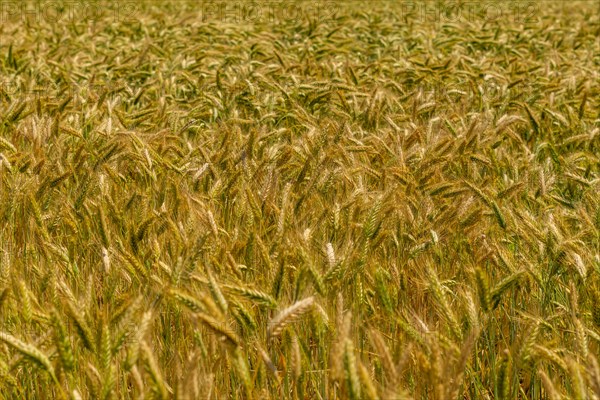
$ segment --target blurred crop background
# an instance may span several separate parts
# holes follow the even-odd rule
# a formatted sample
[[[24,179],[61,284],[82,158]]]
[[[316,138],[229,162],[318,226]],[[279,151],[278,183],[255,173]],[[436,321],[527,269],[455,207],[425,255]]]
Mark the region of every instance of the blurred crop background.
[[[1,399],[234,399],[600,399],[600,15],[597,2],[203,2],[167,1],[74,3],[58,2],[0,2],[0,381]]]

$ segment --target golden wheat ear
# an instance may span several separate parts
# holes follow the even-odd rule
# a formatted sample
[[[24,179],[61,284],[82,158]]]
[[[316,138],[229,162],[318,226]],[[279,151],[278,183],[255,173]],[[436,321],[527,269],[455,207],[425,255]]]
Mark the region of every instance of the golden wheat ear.
[[[296,320],[314,306],[314,298],[312,296],[299,301],[280,311],[268,324],[267,333],[268,337],[276,337],[280,335],[284,328]]]

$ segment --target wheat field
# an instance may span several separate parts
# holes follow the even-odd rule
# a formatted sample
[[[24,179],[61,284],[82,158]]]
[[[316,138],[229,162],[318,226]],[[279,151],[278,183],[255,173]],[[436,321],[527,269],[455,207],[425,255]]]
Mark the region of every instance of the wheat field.
[[[184,1],[0,3],[0,399],[600,399],[600,12],[596,1],[492,2],[195,2]]]

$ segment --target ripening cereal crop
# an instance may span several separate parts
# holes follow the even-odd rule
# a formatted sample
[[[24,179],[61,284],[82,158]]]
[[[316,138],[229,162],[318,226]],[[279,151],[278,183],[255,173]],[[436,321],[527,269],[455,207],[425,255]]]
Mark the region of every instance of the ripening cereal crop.
[[[318,1],[236,2],[172,0],[0,3],[0,399],[381,399],[532,399],[600,399],[600,10],[594,1]]]

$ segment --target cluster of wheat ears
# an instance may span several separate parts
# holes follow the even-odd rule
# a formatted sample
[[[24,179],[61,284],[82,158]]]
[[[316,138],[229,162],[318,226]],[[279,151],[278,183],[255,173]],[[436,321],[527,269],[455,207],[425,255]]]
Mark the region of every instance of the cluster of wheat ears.
[[[331,3],[328,15],[298,12],[247,21],[238,15],[206,18],[196,2],[137,2],[135,14],[119,20],[114,12],[59,22],[31,14],[4,19],[0,33],[0,399],[170,399],[600,399],[600,24],[596,2],[532,2],[535,12],[491,18],[483,10],[449,22],[392,1]],[[514,10],[514,4],[495,3],[497,9]]]

